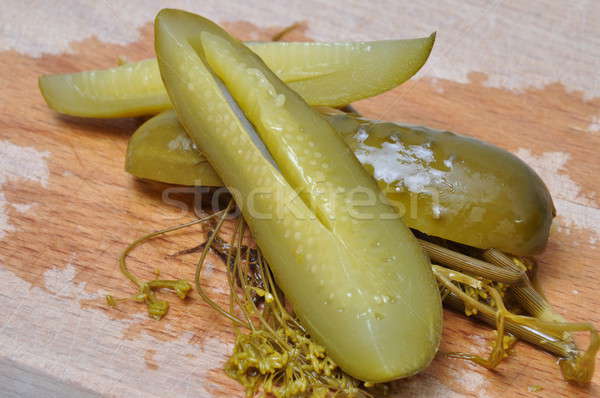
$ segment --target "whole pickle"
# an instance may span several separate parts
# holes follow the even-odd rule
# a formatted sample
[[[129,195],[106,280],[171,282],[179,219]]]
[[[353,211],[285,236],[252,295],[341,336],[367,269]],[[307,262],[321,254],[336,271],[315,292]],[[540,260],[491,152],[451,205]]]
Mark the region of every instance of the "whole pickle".
[[[472,138],[445,131],[399,123],[379,122],[342,115],[330,115],[329,120],[342,135],[361,163],[372,174],[395,208],[403,214],[404,221],[411,227],[424,233],[482,249],[494,248],[517,255],[529,255],[539,252],[545,247],[555,212],[551,196],[542,180],[526,163],[508,151]]]
[[[482,249],[495,248],[518,255],[530,255],[542,250],[547,240],[555,210],[548,190],[537,174],[520,159],[506,151],[478,140],[448,132],[390,122],[376,122],[344,114],[334,114],[325,116],[353,150],[363,165],[376,179],[395,208],[403,213],[406,224],[424,233]],[[167,111],[143,124],[131,138],[127,155],[126,170],[137,177],[184,185],[222,186],[221,181],[203,155],[194,148],[173,111]]]

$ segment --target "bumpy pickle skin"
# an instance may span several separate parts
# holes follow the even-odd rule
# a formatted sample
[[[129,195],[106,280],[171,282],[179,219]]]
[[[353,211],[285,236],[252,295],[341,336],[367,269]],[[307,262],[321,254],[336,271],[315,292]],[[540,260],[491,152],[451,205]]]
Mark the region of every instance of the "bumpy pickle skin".
[[[348,216],[349,207],[354,204],[351,197],[341,193],[328,202],[318,191],[318,183],[324,181],[336,188],[362,187],[377,192],[378,188],[330,126],[295,93],[279,80],[259,58],[213,23],[199,16],[176,10],[162,10],[155,22],[156,50],[162,77],[177,114],[192,140],[198,144],[238,203],[258,244],[269,263],[277,281],[313,338],[326,347],[328,353],[345,372],[359,379],[371,382],[382,382],[412,375],[425,368],[435,355],[439,344],[441,328],[441,299],[427,259],[408,229],[394,214],[390,207],[380,202],[361,210],[366,217],[360,220]],[[221,85],[216,75],[221,78],[252,123],[257,126],[262,141],[258,142],[252,137],[255,133]],[[296,195],[295,188],[302,188],[301,198]],[[267,151],[259,147],[264,141]],[[320,165],[310,164],[319,159]]]
[[[327,115],[327,120],[343,137],[349,147],[357,154],[367,171],[376,177],[381,187],[398,210],[403,212],[406,225],[425,233],[482,249],[495,248],[518,255],[531,255],[542,250],[546,243],[554,214],[554,209],[549,192],[539,177],[522,161],[510,153],[477,140],[447,132],[395,123],[373,122],[347,115]],[[161,125],[154,125],[151,132],[145,124],[133,135],[128,151],[127,170],[137,177],[185,185],[199,185],[218,186],[222,184],[204,157],[191,147],[191,143],[173,111],[161,115]],[[406,185],[400,182],[400,177],[410,179]],[[184,167],[170,175],[173,167]],[[179,142],[177,149],[169,149]]]
[[[494,248],[517,255],[531,255],[542,251],[547,241],[555,211],[551,197],[543,181],[526,163],[507,151],[481,141],[449,132],[398,123],[373,122],[357,118],[353,128],[344,117],[334,116],[329,120],[335,124],[337,117],[345,126],[344,136],[347,143],[367,170],[372,173],[381,188],[399,211],[404,213],[404,221],[411,227],[428,234],[482,249]],[[341,124],[337,130],[344,130]]]
[[[340,106],[384,92],[406,81],[418,71],[427,60],[435,40],[435,33],[428,37],[415,39],[366,42],[319,43],[251,42],[246,43],[280,78],[312,105]],[[155,114],[172,107],[161,80],[156,59],[149,59],[104,70],[88,71],[70,74],[48,75],[39,78],[40,91],[51,108],[59,112],[75,116],[104,118],[127,117]]]

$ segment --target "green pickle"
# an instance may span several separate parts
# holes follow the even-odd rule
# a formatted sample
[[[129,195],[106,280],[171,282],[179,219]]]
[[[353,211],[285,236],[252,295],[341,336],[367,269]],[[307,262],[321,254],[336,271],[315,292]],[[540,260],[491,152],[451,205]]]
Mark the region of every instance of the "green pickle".
[[[316,43],[308,42],[250,42],[246,43],[276,74],[311,105],[340,106],[387,91],[404,82],[416,73],[427,60],[435,40],[435,34],[425,38],[363,42]],[[126,117],[155,114],[172,107],[160,77],[157,59],[147,59],[137,62],[124,64],[110,69],[41,76],[39,80],[40,91],[51,108],[59,112],[76,116],[104,118]]]
[[[407,225],[424,233],[482,249],[494,248],[516,255],[530,255],[542,251],[547,241],[555,211],[551,197],[543,181],[526,163],[507,151],[481,141],[446,131],[440,131],[425,127],[397,123],[377,122],[357,118],[350,124],[345,116],[332,116],[330,120],[342,133],[346,142],[354,152],[363,165],[375,178],[392,203],[401,213]]]
[[[401,213],[406,224],[424,233],[482,249],[495,248],[517,255],[531,255],[542,250],[547,240],[555,212],[549,192],[540,177],[520,159],[506,151],[478,140],[448,132],[390,122],[375,122],[345,114],[330,114],[325,117],[341,135],[369,173],[373,175],[395,208]],[[127,154],[126,170],[137,177],[182,185],[222,186],[221,181],[203,155],[196,149],[179,123],[174,111],[167,111],[143,124],[131,138]]]
[[[353,217],[350,212],[358,204],[353,196],[354,190],[360,188],[369,192],[380,192],[376,184],[330,125],[297,94],[284,84],[256,55],[213,23],[199,16],[176,10],[162,10],[155,22],[156,49],[162,78],[180,121],[194,142],[200,147],[241,208],[243,215],[277,282],[310,336],[325,347],[328,354],[340,368],[355,378],[372,383],[383,382],[413,375],[428,366],[438,349],[442,324],[442,311],[440,294],[427,257],[410,231],[387,204],[377,202],[361,210],[361,218]]]

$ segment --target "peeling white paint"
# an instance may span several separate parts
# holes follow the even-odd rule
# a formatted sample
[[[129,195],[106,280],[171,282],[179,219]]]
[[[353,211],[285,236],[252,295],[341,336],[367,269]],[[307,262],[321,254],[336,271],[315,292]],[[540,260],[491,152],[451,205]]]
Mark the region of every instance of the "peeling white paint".
[[[474,353],[480,355],[484,356],[490,349],[491,345],[491,338],[487,337],[480,334],[470,334],[468,337],[470,345],[469,351]]]
[[[203,269],[203,275],[205,278],[211,276],[214,272],[216,267],[214,263],[210,261],[205,261]]]
[[[600,209],[593,195],[587,195],[582,192],[582,188],[567,174],[565,167],[570,158],[570,154],[562,152],[545,152],[538,156],[531,153],[529,149],[520,148],[514,153],[522,159],[538,173],[547,186],[553,198],[559,221],[559,231],[569,234],[572,229],[585,229],[591,234],[590,243],[595,242],[600,238]]]
[[[467,368],[462,368],[456,372],[454,372],[454,379],[460,382],[467,392],[475,394],[479,398],[486,398],[490,396],[486,392],[487,387],[488,389],[489,382],[484,375],[480,372],[486,370],[479,369],[479,371],[472,369],[470,364]]]
[[[73,280],[76,274],[76,267],[70,263],[63,268],[54,268],[47,271],[43,274],[44,285],[48,291],[59,297],[80,300],[84,299],[88,300],[101,299],[109,292],[97,291],[94,293],[87,293],[85,290],[87,283],[83,282],[79,283],[73,283]]]
[[[316,40],[334,41],[349,40],[369,40],[424,36],[437,31],[437,42],[429,61],[419,75],[467,83],[472,71],[483,72],[489,77],[484,85],[520,91],[529,88],[541,88],[559,81],[569,90],[580,90],[586,100],[600,95],[600,80],[590,81],[590,75],[600,69],[600,59],[591,39],[600,35],[600,24],[595,23],[600,12],[600,2],[585,0],[565,2],[529,2],[520,6],[496,0],[469,2],[450,0],[412,2],[408,8],[403,2],[387,1],[376,7],[365,1],[326,2],[311,0],[290,0],[283,6],[263,3],[235,1],[223,6],[222,0],[173,0],[132,0],[116,3],[92,0],[62,0],[47,8],[45,0],[8,0],[0,16],[0,50],[14,50],[36,57],[46,53],[57,54],[72,50],[70,43],[94,37],[106,43],[126,44],[140,39],[138,28],[151,21],[162,7],[179,8],[202,14],[219,22],[244,20],[259,26],[287,26],[298,21],[308,21],[309,35]]]
[[[211,369],[221,367],[232,346],[214,338],[205,340],[201,348],[191,343],[194,333],[187,332],[177,339],[170,341],[160,341],[151,336],[144,334],[132,340],[124,340],[123,335],[130,325],[147,320],[145,313],[126,321],[111,319],[101,310],[80,308],[79,299],[102,299],[104,292],[85,293],[85,284],[74,282],[76,267],[68,264],[64,269],[53,269],[46,272],[43,277],[46,287],[50,292],[38,288],[19,278],[0,264],[0,278],[3,282],[3,288],[0,292],[4,315],[0,320],[0,357],[7,357],[23,365],[30,366],[63,381],[73,383],[106,396],[149,397],[211,397],[206,379]],[[148,369],[144,356],[149,347],[157,352],[152,357],[159,367],[154,370]]]
[[[591,122],[587,128],[587,131],[591,133],[596,133],[600,132],[600,116],[593,116],[591,120]]]
[[[4,237],[8,232],[12,232],[16,229],[9,223],[9,218],[6,209],[7,201],[3,193],[0,190],[0,239],[4,238]]]
[[[23,214],[28,212],[33,208],[34,208],[36,204],[34,203],[22,204],[24,203],[11,203],[10,205],[18,212]]]
[[[42,152],[30,147],[22,147],[14,144],[7,140],[2,140],[0,143],[0,240],[8,233],[16,230],[10,223],[9,217],[7,213],[7,206],[12,205],[18,211],[26,211],[30,209],[29,204],[17,203],[9,203],[5,195],[2,191],[4,184],[10,181],[31,181],[39,184],[47,188],[49,173],[46,159],[49,155],[49,152]]]

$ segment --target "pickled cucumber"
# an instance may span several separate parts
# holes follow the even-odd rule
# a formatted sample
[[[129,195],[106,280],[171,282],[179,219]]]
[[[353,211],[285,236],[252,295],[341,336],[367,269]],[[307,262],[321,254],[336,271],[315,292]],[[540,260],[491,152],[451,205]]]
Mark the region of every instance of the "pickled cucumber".
[[[416,73],[427,60],[435,40],[435,33],[427,38],[365,42],[314,43],[250,42],[245,44],[263,59],[266,64],[284,81],[311,105],[340,106],[384,92],[404,82]],[[126,117],[154,114],[172,107],[161,80],[156,59],[148,59],[134,63],[130,63],[109,69],[58,75],[40,76],[39,83],[41,92],[50,107],[59,112],[76,116],[105,118]]]
[[[312,337],[326,348],[329,356],[348,374],[367,382],[382,382],[409,376],[425,368],[433,358],[439,345],[442,319],[440,295],[427,258],[414,237],[389,206],[379,202],[363,209],[364,218],[351,217],[351,210],[357,203],[352,194],[359,188],[371,192],[379,192],[378,187],[330,125],[298,95],[277,78],[259,58],[213,23],[199,16],[176,10],[161,10],[155,22],[156,49],[161,75],[178,116],[193,141],[199,145],[225,184],[230,189],[274,275],[276,280]],[[321,190],[326,183],[336,195],[330,196]]]
[[[452,133],[398,123],[376,122],[347,115],[326,115],[327,120],[342,136],[366,169],[372,174],[397,210],[401,212],[407,225],[422,232],[482,249],[495,248],[518,255],[530,255],[543,250],[555,212],[550,194],[543,182],[531,168],[509,152],[474,139]],[[126,170],[137,177],[177,184],[218,186],[222,183],[202,154],[195,148],[171,110],[152,119],[140,127],[130,140],[126,164]]]

